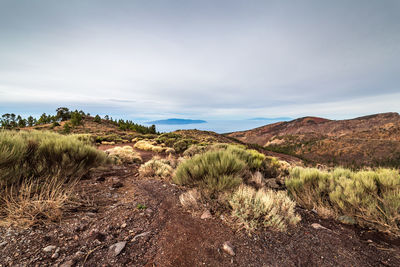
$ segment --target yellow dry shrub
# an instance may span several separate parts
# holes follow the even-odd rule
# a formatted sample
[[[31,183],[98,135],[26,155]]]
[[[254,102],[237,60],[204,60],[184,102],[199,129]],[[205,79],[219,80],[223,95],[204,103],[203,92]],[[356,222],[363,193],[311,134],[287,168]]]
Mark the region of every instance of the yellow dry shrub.
[[[41,222],[49,221],[56,222],[61,220],[64,206],[67,204],[73,192],[73,189],[76,184],[77,180],[66,180],[56,176],[37,179],[25,179],[20,186],[16,187],[12,186],[5,189],[3,196],[1,199],[2,204],[0,207],[0,225],[7,226],[14,225],[22,227],[28,227]]]
[[[400,175],[398,170],[385,169],[354,171],[347,169],[337,168],[332,171],[322,171],[317,169],[303,168],[294,168],[290,173],[290,178],[286,180],[286,184],[289,194],[302,206],[310,209],[325,210],[326,214],[336,215],[339,218],[345,216],[353,218],[356,223],[362,226],[370,227],[385,232],[400,236]]]
[[[167,159],[162,159],[158,157],[154,157],[151,160],[141,165],[139,169],[139,173],[144,177],[152,177],[164,179],[170,178],[173,172],[173,169],[170,164],[171,164],[169,160]]]
[[[135,151],[133,149],[131,146],[119,146],[106,150],[106,152],[113,161],[118,164],[129,163],[138,163],[142,162],[142,159],[139,154]]]
[[[183,207],[189,209],[194,209],[198,208],[200,204],[201,196],[200,192],[196,189],[192,189],[188,191],[181,194],[179,197],[180,202]]]
[[[115,142],[113,141],[102,141],[101,144],[104,145],[115,145]]]
[[[246,228],[250,230],[260,227],[268,228],[280,231],[283,231],[287,229],[288,225],[296,225],[301,219],[301,217],[295,213],[295,202],[290,199],[284,191],[275,191],[267,189],[262,189],[256,190],[253,188],[242,184],[233,194],[229,202],[232,208],[232,213],[233,217],[237,218],[238,222]]]
[[[134,147],[138,149],[148,151],[152,151],[157,153],[161,153],[165,151],[166,149],[167,148],[155,145],[148,141],[144,140],[140,140],[135,143]]]

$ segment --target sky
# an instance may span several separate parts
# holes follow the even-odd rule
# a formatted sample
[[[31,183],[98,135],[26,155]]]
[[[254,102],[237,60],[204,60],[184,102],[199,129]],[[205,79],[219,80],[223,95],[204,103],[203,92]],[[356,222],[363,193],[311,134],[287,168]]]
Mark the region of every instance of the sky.
[[[294,118],[311,115],[335,119],[351,118],[374,113],[400,112],[400,0],[338,0],[332,1],[310,0],[245,1],[135,0],[73,0],[65,1],[43,0],[0,0],[0,113],[12,112],[23,115],[53,113],[57,107],[64,106],[98,114],[108,114],[117,117],[145,120],[169,118],[184,118],[214,120],[233,120],[260,117],[289,117]]]

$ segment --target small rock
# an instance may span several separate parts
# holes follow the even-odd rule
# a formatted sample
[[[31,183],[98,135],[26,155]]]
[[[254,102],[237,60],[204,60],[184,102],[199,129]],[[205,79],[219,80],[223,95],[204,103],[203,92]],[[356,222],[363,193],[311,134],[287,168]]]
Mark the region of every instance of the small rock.
[[[4,241],[0,243],[0,247],[2,247],[8,244],[6,243],[8,242]]]
[[[206,210],[206,212],[205,210],[201,216],[201,219],[208,219],[212,218],[212,216],[209,210]]]
[[[146,236],[147,235],[151,233],[149,230],[148,232],[145,232],[137,235],[131,240],[136,241],[137,238]]]
[[[126,228],[127,226],[126,222],[125,224],[124,222],[121,226],[121,228]]]
[[[50,252],[56,249],[56,246],[50,245],[46,247],[42,250],[45,252]]]
[[[227,253],[232,256],[235,256],[235,253],[230,242],[229,241],[225,241],[227,242],[224,242],[223,246],[223,250]]]
[[[329,230],[329,229],[317,223],[314,223],[310,225],[315,229],[320,229]]]
[[[151,214],[153,213],[153,210],[149,208],[147,208],[146,211],[146,213]]]
[[[59,253],[57,252],[56,252],[50,257],[53,259],[57,259],[59,257]]]
[[[109,252],[114,256],[118,256],[125,247],[127,242],[125,241],[121,241],[123,242],[119,242],[114,244],[109,247]]]

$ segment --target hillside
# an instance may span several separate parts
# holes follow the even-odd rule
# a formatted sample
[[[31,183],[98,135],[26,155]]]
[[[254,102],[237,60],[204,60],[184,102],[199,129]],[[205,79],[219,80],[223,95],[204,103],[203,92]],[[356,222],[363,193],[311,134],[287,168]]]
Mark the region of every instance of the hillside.
[[[140,163],[104,167],[93,170],[76,185],[76,199],[65,207],[62,220],[55,223],[39,224],[29,228],[20,228],[16,227],[0,228],[0,264],[7,266],[100,266],[145,266],[350,266],[399,266],[399,239],[392,239],[386,235],[351,225],[345,225],[331,219],[323,219],[314,212],[300,208],[296,208],[302,219],[296,227],[292,227],[286,232],[267,230],[260,230],[250,234],[242,229],[236,229],[227,214],[221,215],[216,211],[205,217],[204,210],[212,209],[214,205],[203,203],[197,211],[188,210],[181,204],[180,197],[188,189],[154,177],[144,177],[140,172]],[[157,153],[138,150],[145,165]],[[233,255],[228,254],[224,249],[224,242],[229,242],[233,248]]]
[[[287,122],[280,122],[245,131],[230,133],[229,136],[236,138],[243,142],[261,145],[270,150],[288,154],[298,156],[313,163],[334,164],[357,167],[362,165],[379,166],[400,166],[400,115],[397,113],[383,113],[346,120],[331,120],[315,117],[306,117],[297,119]]]

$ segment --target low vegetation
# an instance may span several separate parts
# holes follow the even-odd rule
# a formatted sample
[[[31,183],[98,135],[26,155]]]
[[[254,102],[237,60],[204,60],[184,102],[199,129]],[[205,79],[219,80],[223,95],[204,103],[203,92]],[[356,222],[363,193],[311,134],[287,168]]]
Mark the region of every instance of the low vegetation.
[[[400,175],[398,170],[385,169],[354,171],[341,168],[337,168],[331,171],[321,171],[317,169],[294,168],[290,173],[290,177],[286,182],[287,189],[291,196],[302,206],[311,209],[316,209],[322,215],[339,218],[345,216],[353,218],[355,222],[364,227],[370,227],[382,231],[391,233],[396,235],[400,235]]]
[[[154,157],[154,158],[142,165],[139,169],[139,173],[144,177],[153,177],[157,178],[164,179],[164,180],[170,178],[173,172],[173,169],[171,165],[175,164],[168,159],[162,159],[158,157]]]
[[[133,163],[138,163],[142,162],[142,159],[139,154],[135,151],[133,149],[131,146],[124,146],[122,147],[119,146],[112,148],[105,151],[109,156],[109,157],[113,162],[117,164],[121,164],[128,163],[128,164]]]
[[[158,153],[164,152],[166,149],[166,148],[161,146],[155,145],[149,141],[145,140],[140,140],[135,143],[134,147],[138,149],[148,151],[152,151]]]
[[[106,154],[89,145],[90,139],[87,135],[70,135],[66,136],[51,132],[37,131],[0,131],[0,188],[2,197],[0,201],[0,213],[2,218],[14,222],[35,222],[37,218],[53,219],[60,211],[61,207],[69,196],[74,183],[92,168],[105,163],[106,159]],[[21,220],[12,220],[18,218]]]
[[[243,181],[241,177],[246,167],[246,163],[234,155],[225,150],[226,151],[211,151],[197,155],[183,162],[178,166],[173,179],[174,182],[181,185],[198,186],[205,188],[212,192],[224,190],[236,187]]]
[[[287,229],[288,225],[296,225],[301,220],[300,216],[295,214],[295,202],[288,197],[285,191],[278,191],[278,192],[268,189],[263,188],[258,190],[242,184],[233,194],[229,202],[232,208],[232,214],[238,221],[241,225],[250,230],[262,227],[268,228],[280,231],[283,231]]]
[[[0,186],[5,186],[19,183],[24,179],[32,177],[38,178],[56,175],[64,177],[80,177],[86,173],[89,169],[103,163],[107,156],[102,152],[82,141],[83,135],[75,135],[65,136],[50,132],[28,131],[22,131],[18,132],[12,131],[0,131]]]

